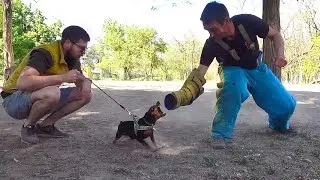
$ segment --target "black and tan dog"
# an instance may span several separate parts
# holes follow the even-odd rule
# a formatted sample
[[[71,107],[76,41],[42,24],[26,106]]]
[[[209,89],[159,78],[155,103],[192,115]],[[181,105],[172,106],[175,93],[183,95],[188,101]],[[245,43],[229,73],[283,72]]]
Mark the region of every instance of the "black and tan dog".
[[[149,109],[142,118],[138,118],[138,117],[132,121],[121,121],[118,127],[117,133],[115,138],[113,142],[115,144],[119,138],[123,135],[129,136],[132,139],[136,139],[146,147],[151,148],[144,140],[145,139],[149,137],[153,143],[157,150],[157,148],[158,148],[154,138],[154,131],[153,127],[158,119],[166,115],[166,113],[163,113],[159,106],[160,106],[159,100],[156,104],[149,108]]]

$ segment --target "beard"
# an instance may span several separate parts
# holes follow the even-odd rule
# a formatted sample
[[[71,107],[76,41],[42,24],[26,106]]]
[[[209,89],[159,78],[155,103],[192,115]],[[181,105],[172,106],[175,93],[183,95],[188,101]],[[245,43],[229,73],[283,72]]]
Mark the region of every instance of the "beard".
[[[70,51],[69,51],[65,54],[65,58],[64,56],[66,62],[68,65],[69,69],[72,69],[74,66],[77,60],[78,59],[73,56],[72,55]]]

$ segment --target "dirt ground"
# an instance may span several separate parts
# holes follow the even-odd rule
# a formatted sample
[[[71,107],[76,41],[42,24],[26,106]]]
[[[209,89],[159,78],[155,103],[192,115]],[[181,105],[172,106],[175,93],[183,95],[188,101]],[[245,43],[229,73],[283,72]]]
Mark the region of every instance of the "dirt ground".
[[[213,150],[209,143],[210,129],[213,113],[213,108],[216,101],[214,88],[211,87],[191,105],[187,107],[182,107],[173,111],[168,111],[162,105],[162,108],[168,114],[157,122],[156,127],[155,138],[161,148],[155,152],[149,151],[136,141],[125,137],[121,138],[116,145],[112,144],[120,120],[131,120],[127,113],[111,100],[97,89],[93,89],[93,99],[91,103],[75,113],[64,118],[56,124],[58,128],[71,134],[71,137],[62,139],[41,139],[40,144],[32,145],[21,143],[19,134],[23,122],[11,119],[0,107],[0,179],[78,179],[83,180],[124,179],[190,179],[194,180],[211,179],[305,179],[320,179],[320,129],[319,92],[310,92],[311,88],[303,88],[309,91],[291,88],[291,91],[298,100],[297,108],[292,120],[292,124],[296,132],[291,134],[276,134],[267,128],[267,114],[257,107],[251,97],[242,106],[234,132],[232,148],[224,150]],[[108,93],[136,115],[142,116],[148,108],[158,100],[163,104],[163,100],[166,94],[174,89],[178,89],[181,83],[164,83],[160,85],[153,83],[130,83],[122,82],[103,86]],[[152,142],[148,138],[147,143]]]

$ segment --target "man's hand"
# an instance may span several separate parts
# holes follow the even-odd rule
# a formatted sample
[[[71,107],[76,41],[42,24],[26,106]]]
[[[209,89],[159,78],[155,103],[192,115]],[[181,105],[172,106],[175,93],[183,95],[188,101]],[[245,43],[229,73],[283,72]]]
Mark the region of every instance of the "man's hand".
[[[84,76],[84,75],[80,73],[78,77],[76,82],[75,83],[76,86],[83,95],[87,95],[91,93],[91,80],[90,80]]]
[[[81,72],[78,76],[76,81],[75,84],[77,87],[82,88],[82,84],[85,80],[89,80],[91,83],[91,80],[87,78],[86,78]]]
[[[72,70],[62,75],[63,82],[72,83],[76,83],[76,82],[79,78],[81,73],[77,70],[75,69]]]
[[[274,65],[276,65],[276,66],[281,68],[287,65],[287,61],[286,61],[284,56],[279,56],[277,57],[276,57],[274,61]]]

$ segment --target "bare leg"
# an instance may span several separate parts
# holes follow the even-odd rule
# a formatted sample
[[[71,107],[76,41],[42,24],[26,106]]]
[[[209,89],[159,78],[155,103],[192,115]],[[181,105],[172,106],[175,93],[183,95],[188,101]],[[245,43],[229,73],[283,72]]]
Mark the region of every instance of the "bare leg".
[[[155,141],[154,137],[154,133],[152,131],[151,137],[150,135],[151,140],[155,147],[156,148],[152,150],[156,151],[160,149],[159,148]]]
[[[153,131],[150,137],[152,142],[155,146],[157,148],[158,148],[154,138],[154,134]]]
[[[49,86],[31,93],[31,102],[32,104],[30,112],[26,121],[24,125],[21,129],[21,141],[23,142],[35,144],[40,142],[37,134],[36,132],[35,123],[38,121],[45,115],[54,107],[58,104],[60,97],[60,89],[57,87],[53,86]]]
[[[29,125],[33,125],[48,113],[52,108],[58,104],[60,97],[60,91],[58,87],[54,86],[51,86],[35,91],[31,94],[31,101],[33,105],[32,106],[28,117],[24,124],[25,126]]]
[[[40,125],[43,126],[51,125],[53,124],[63,117],[64,117],[74,112],[90,102],[91,100],[91,93],[86,95],[82,94],[80,89],[78,88],[74,88],[71,93],[68,99],[68,102],[59,109],[51,114],[45,119],[41,123]]]
[[[150,144],[148,144],[142,139],[137,139],[140,143],[144,145],[146,148],[150,149],[152,148],[148,145]]]
[[[120,135],[119,129],[116,134],[116,136],[113,142],[114,145],[116,143],[118,139],[121,139],[119,138],[123,135],[121,133]]]

